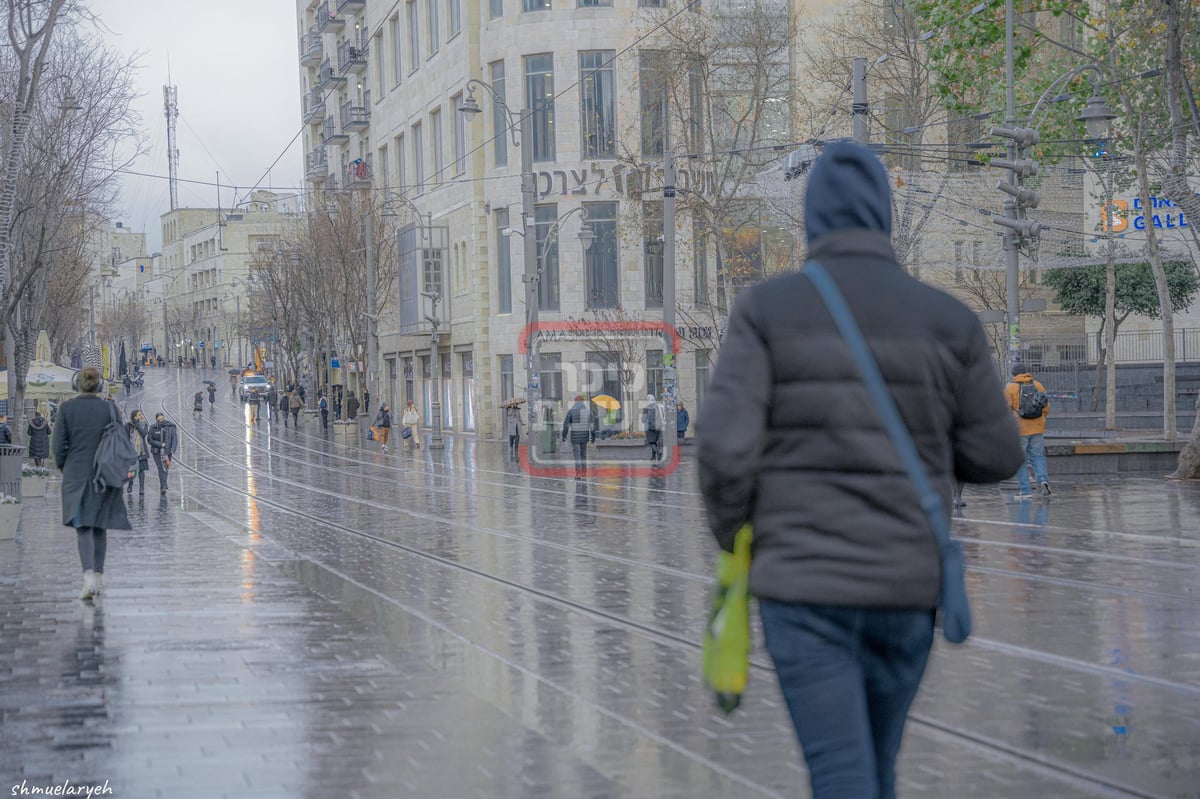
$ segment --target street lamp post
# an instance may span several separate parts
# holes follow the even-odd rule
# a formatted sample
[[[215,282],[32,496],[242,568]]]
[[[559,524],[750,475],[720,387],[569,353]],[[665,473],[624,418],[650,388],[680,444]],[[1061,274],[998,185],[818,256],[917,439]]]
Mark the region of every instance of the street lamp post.
[[[472,78],[466,82],[467,95],[458,108],[458,112],[473,116],[482,110],[474,96],[474,87],[482,88],[505,113],[506,127],[513,144],[521,152],[522,198],[521,216],[523,233],[528,233],[534,229],[535,176],[533,172],[533,157],[531,124],[532,112],[527,108],[515,114],[489,84]],[[523,277],[526,312],[526,324],[522,337],[526,352],[526,395],[528,418],[528,431],[531,441],[536,423],[537,407],[540,403],[539,373],[535,368],[533,357],[532,336],[538,322],[539,300],[539,277],[535,235],[533,245],[526,239],[523,252],[524,260]]]
[[[1006,118],[1004,127],[993,127],[989,134],[1007,139],[1007,159],[992,159],[990,165],[1008,170],[1008,181],[1000,181],[996,187],[1007,195],[1002,216],[993,216],[993,222],[1005,228],[1003,234],[1006,259],[1006,292],[1008,359],[1010,366],[1021,361],[1019,274],[1019,257],[1022,246],[1035,243],[1040,236],[1041,223],[1025,219],[1025,209],[1038,207],[1039,197],[1036,191],[1022,187],[1022,178],[1038,174],[1038,162],[1024,156],[1025,149],[1039,143],[1039,133],[1030,127],[1052,91],[1087,72],[1093,93],[1077,120],[1085,123],[1089,136],[1097,138],[1103,135],[1109,121],[1117,116],[1106,104],[1099,92],[1104,72],[1097,64],[1090,63],[1077,67],[1052,82],[1039,99],[1026,119],[1025,127],[1017,127],[1015,95],[1015,57],[1013,0],[1006,0],[1006,42],[1005,55],[1006,77]]]
[[[557,218],[547,231],[546,237],[538,248],[536,241],[536,234],[532,231],[523,232],[510,227],[500,231],[505,236],[517,235],[525,240],[525,252],[536,252],[536,265],[532,282],[535,286],[540,280],[542,266],[545,262],[551,245],[556,241],[563,223],[576,214],[580,215],[580,226],[578,237],[585,251],[589,250],[595,238],[595,233],[587,223],[587,214],[585,206],[579,206],[569,210]],[[530,333],[527,343],[527,368],[531,368],[537,353],[537,337],[531,325],[529,329]],[[536,411],[531,405],[529,433],[528,439],[532,448],[534,439],[533,428],[536,418]],[[530,246],[527,235],[534,235],[534,245]],[[534,402],[527,387],[527,402]],[[531,379],[528,386],[534,386],[535,382]]]

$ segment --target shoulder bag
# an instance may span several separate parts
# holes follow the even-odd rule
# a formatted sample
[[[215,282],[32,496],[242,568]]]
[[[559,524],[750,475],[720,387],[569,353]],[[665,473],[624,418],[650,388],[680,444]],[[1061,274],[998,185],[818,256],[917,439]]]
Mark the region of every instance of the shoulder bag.
[[[938,546],[941,577],[941,586],[938,601],[942,617],[943,634],[950,643],[963,643],[971,633],[971,613],[965,586],[965,561],[960,543],[950,538],[949,517],[943,501],[931,483],[918,451],[880,372],[864,337],[837,286],[820,264],[809,261],[802,271],[813,282],[850,350],[873,402],[919,496],[921,506],[928,520]]]

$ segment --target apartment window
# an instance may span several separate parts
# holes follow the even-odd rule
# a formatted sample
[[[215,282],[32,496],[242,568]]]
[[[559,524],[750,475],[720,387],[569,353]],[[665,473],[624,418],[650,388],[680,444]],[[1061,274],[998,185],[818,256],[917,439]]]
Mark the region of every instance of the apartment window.
[[[533,161],[555,161],[553,54],[547,53],[525,57],[526,95],[526,107],[531,109],[531,120],[533,155]]]
[[[663,209],[661,201],[650,201],[642,203],[644,270],[645,300],[645,308],[661,308],[663,304]]]
[[[401,82],[403,67],[402,38],[401,25],[399,15],[395,15],[389,19],[389,33],[392,49],[392,73],[391,78],[394,86],[398,86]]]
[[[542,398],[546,400],[563,401],[562,357],[560,353],[540,353],[539,374],[539,380]]]
[[[381,34],[374,37],[374,43],[370,46],[374,53],[375,66],[374,70],[376,78],[376,97],[377,101],[382,100],[385,90],[385,61],[383,49],[383,36]]]
[[[454,175],[461,175],[465,172],[466,144],[466,115],[456,110],[462,105],[463,97],[460,92],[451,99],[451,107],[454,119],[454,160],[455,164]]]
[[[444,299],[447,295],[444,286],[443,249],[436,248],[422,250],[423,278],[423,291],[437,294]]]
[[[507,157],[508,117],[504,107],[506,100],[505,75],[505,62],[501,60],[489,64],[492,88],[494,93],[493,112],[493,142],[495,166],[507,166]]]
[[[612,7],[612,0],[577,0],[578,7],[582,8],[589,7]]]
[[[666,8],[666,0],[639,0],[638,5],[639,7]]]
[[[665,129],[667,102],[667,89],[666,52],[651,50],[639,50],[639,89],[641,124],[641,151],[643,156],[661,156],[665,150]]]
[[[709,379],[711,356],[711,351],[707,349],[696,349],[695,354],[696,403],[694,417],[698,416],[703,406]]]
[[[418,11],[417,9],[416,0],[408,0],[407,7],[408,22],[410,73],[415,71],[419,68],[420,62],[419,29]]]
[[[501,403],[515,397],[514,360],[513,355],[498,355],[499,366]]]
[[[449,37],[452,38],[461,32],[461,0],[448,0],[449,6],[449,20],[450,26]]]
[[[489,19],[497,19],[503,17],[504,0],[489,0]]]
[[[444,162],[442,114],[439,108],[430,113],[433,159],[433,183],[440,183],[443,179]]]
[[[664,373],[663,350],[647,349],[646,354],[646,392],[660,399],[664,399]]]
[[[708,279],[708,239],[703,223],[693,218],[693,246],[694,302],[695,306],[707,306],[709,302]]]
[[[507,208],[495,211],[496,249],[498,303],[498,314],[512,314],[511,250],[509,237],[501,235],[501,230],[509,226],[509,212]]]
[[[559,283],[558,240],[547,242],[548,233],[558,218],[557,204],[542,204],[535,206],[535,223],[534,228],[540,278],[538,282],[538,295],[539,309],[545,311],[558,311],[560,306]]]
[[[696,59],[688,68],[689,119],[688,126],[690,140],[689,144],[692,152],[702,152],[704,137],[704,113],[705,79],[703,63]]]
[[[379,173],[382,179],[382,185],[386,192],[390,187],[390,174],[388,154],[388,149],[386,145],[378,149],[378,154],[380,169]]]
[[[551,9],[551,0],[522,0],[523,4],[523,11],[528,12],[547,10]]]
[[[587,216],[586,222],[595,235],[592,244],[584,253],[585,271],[586,306],[589,310],[615,308],[619,305],[619,246],[616,221],[617,206],[615,202],[585,204]]]
[[[439,46],[439,6],[440,0],[427,0],[427,11],[428,33],[429,53],[431,57],[438,52]]]
[[[580,51],[581,105],[582,154],[584,158],[615,158],[615,120],[614,69],[615,51],[610,50]]]
[[[405,143],[403,133],[394,138],[394,151],[396,156],[397,178],[396,188],[402,195],[406,192],[408,184],[406,166],[406,152],[404,148]]]
[[[960,240],[954,242],[954,275],[956,283],[962,283],[964,280],[964,264],[966,256],[966,242]]]
[[[421,123],[417,123],[412,126],[413,158],[415,191],[418,195],[423,191],[425,179],[425,165],[423,159],[424,148],[423,143],[423,131]]]

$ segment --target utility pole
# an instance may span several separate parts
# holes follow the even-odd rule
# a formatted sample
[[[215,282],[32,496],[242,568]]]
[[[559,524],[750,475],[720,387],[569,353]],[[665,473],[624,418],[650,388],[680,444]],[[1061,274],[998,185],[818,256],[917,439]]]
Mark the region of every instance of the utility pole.
[[[237,366],[239,370],[244,367],[245,361],[243,358],[242,339],[242,322],[240,308],[240,294],[235,294],[237,321],[238,351],[238,361]]]
[[[431,405],[432,423],[432,429],[430,441],[428,446],[430,450],[440,450],[445,448],[442,433],[441,376],[439,345],[440,335],[440,320],[438,314],[437,306],[440,300],[440,294],[436,292],[422,292],[431,302],[431,314],[425,318],[431,323],[431,377],[433,384],[433,393]]]
[[[676,167],[671,136],[669,100],[664,100],[664,171],[663,234],[663,302],[664,350],[664,397],[660,398],[664,405],[663,424],[667,428],[659,433],[664,440],[663,455],[665,461],[668,452],[673,456],[677,433],[675,419],[677,367],[673,344],[676,339],[671,333],[676,326]]]
[[[540,386],[540,370],[534,362],[535,348],[533,344],[539,317],[539,271],[534,204],[536,192],[532,150],[531,111],[527,107],[520,112],[519,127],[522,179],[522,227],[524,234],[524,274],[526,313],[525,347],[526,351],[526,395],[528,418],[527,437],[530,456],[535,451],[536,441],[535,429],[541,397]]]
[[[369,201],[364,222],[367,297],[366,295],[366,321],[367,355],[365,367],[366,375],[366,386],[381,402],[382,398],[375,389],[375,382],[377,367],[376,314],[376,268],[373,241],[374,229],[373,221],[374,203]]]
[[[869,105],[867,89],[867,58],[857,57],[853,59],[852,86],[852,134],[855,141],[862,144],[867,144],[869,140]]]

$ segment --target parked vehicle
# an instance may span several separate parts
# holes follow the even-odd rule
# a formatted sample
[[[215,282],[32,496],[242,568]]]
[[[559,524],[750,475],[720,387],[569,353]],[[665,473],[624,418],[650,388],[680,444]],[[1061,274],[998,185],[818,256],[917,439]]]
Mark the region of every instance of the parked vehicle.
[[[252,393],[260,397],[265,397],[270,388],[270,384],[266,377],[260,374],[243,375],[239,383],[238,393],[241,401],[247,401]]]

